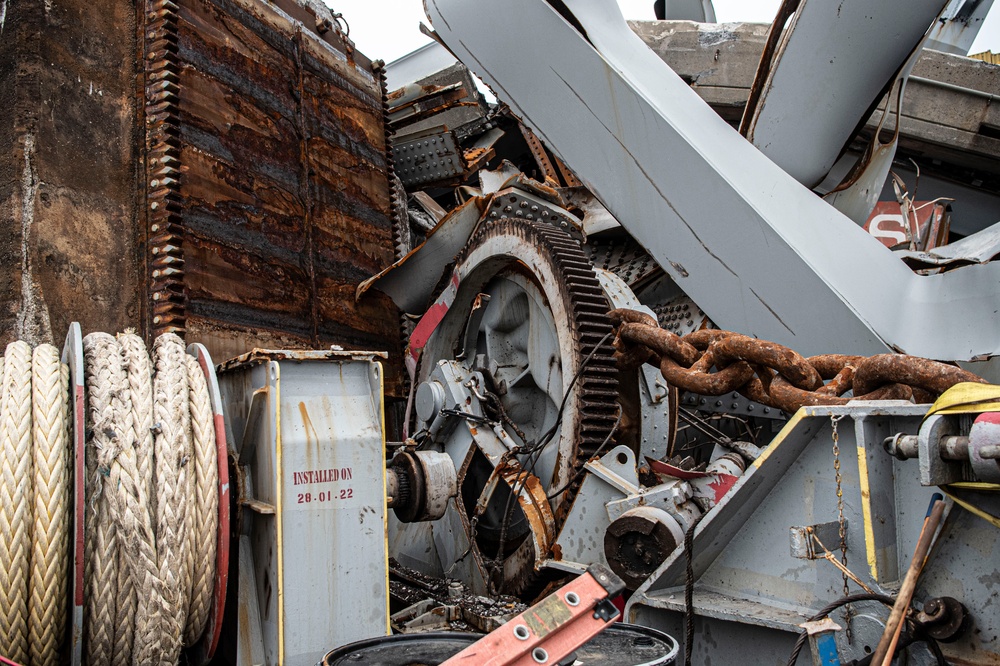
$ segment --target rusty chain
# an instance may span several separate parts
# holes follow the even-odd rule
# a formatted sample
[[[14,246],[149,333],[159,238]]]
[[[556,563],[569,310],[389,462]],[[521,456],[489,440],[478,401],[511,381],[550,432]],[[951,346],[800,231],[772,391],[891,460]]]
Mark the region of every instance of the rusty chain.
[[[846,597],[850,595],[848,570],[846,522],[844,515],[844,509],[840,453],[838,424],[844,415],[835,416],[831,414],[831,435],[834,464],[838,517],[838,533],[840,544],[843,581],[843,596]],[[852,607],[849,603],[845,608],[845,614],[846,634],[849,644],[853,644],[853,635],[852,622],[853,614]]]
[[[882,354],[869,357],[833,354],[805,357],[779,344],[728,331],[703,329],[681,337],[659,327],[655,319],[646,313],[627,309],[616,309],[608,313],[617,330],[615,345],[620,367],[638,367],[644,363],[656,365],[667,382],[680,389],[701,395],[718,396],[737,391],[749,399],[792,414],[801,406],[846,404],[850,400],[912,400],[917,403],[929,403],[950,387],[961,382],[986,383],[982,378],[953,365],[903,354]],[[849,390],[853,397],[843,397]]]

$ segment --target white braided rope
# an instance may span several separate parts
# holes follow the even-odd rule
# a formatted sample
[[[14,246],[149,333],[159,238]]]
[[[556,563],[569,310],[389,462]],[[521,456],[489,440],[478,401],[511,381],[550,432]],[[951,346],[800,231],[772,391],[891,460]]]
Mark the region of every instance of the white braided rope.
[[[105,479],[110,475],[111,462],[116,458],[119,447],[119,433],[116,427],[116,415],[121,413],[121,401],[112,394],[121,390],[121,382],[115,383],[112,359],[120,356],[114,338],[106,333],[91,333],[83,339],[87,393],[87,431],[90,435],[87,447],[88,472],[86,482],[86,513],[96,512],[95,518],[87,522],[87,548],[90,564],[86,590],[84,621],[86,660],[89,664],[111,664],[115,646],[118,599],[118,556],[117,533],[111,511]]]
[[[141,339],[129,332],[116,338],[96,332],[84,338],[87,433],[85,464],[85,662],[92,665],[177,664],[182,641],[192,645],[203,633],[213,599],[217,537],[218,475],[213,413],[204,373],[175,334],[158,339],[151,364]],[[32,355],[30,345],[17,341],[0,360],[0,551],[0,653],[32,666],[59,664],[66,614],[69,517],[69,374],[54,346],[42,344]]]
[[[117,583],[118,602],[116,607],[115,644],[112,659],[112,666],[127,666],[131,663],[138,603],[133,573],[137,566],[136,561],[140,541],[149,536],[150,530],[140,537],[139,522],[149,523],[145,497],[141,497],[135,458],[135,444],[136,436],[132,414],[131,395],[121,347],[116,338],[108,344],[107,373],[114,389],[111,402],[117,440],[116,455],[110,462],[106,492],[111,518],[115,525],[118,554]],[[151,543],[146,542],[147,550],[151,550]]]
[[[190,423],[188,402],[189,397],[184,344],[175,334],[164,334],[154,342],[154,360],[155,374],[153,383],[155,434],[154,440],[155,458],[155,482],[157,498],[156,535],[159,576],[169,611],[163,619],[163,663],[176,663],[185,627],[189,584],[185,548],[185,516],[188,492],[187,453],[190,448],[189,437],[185,425]]]
[[[152,368],[145,345],[141,338],[133,332],[127,331],[117,336],[123,354],[125,369],[128,376],[132,405],[132,415],[136,437],[135,451],[137,467],[142,487],[148,499],[150,515],[155,515],[155,496],[153,482],[153,419]]]
[[[25,662],[28,656],[28,606],[33,500],[32,502],[33,461],[31,451],[31,347],[24,342],[16,341],[7,345],[3,372],[2,395],[0,395],[0,439],[2,451],[0,458],[0,558],[0,650],[17,662]]]
[[[153,480],[152,389],[151,367],[143,341],[132,332],[118,335],[131,397],[131,429],[135,437],[134,455],[135,487],[129,491],[136,503],[131,517],[135,523],[129,523],[129,529],[134,530],[134,546],[136,550],[130,570],[138,592],[133,653],[133,659],[136,664],[154,663],[162,650],[161,623],[165,608],[161,589],[155,539],[154,508],[155,497]]]
[[[85,599],[84,622],[86,664],[111,664],[115,640],[115,630],[114,623],[117,618],[117,539],[106,498],[96,497],[95,533],[87,536],[87,542],[93,542],[93,559],[92,580],[88,581],[86,586],[89,596]]]
[[[190,394],[189,400],[194,454],[194,496],[189,503],[189,511],[194,510],[188,534],[194,538],[189,542],[191,554],[197,554],[199,563],[192,568],[192,592],[185,635],[185,645],[192,645],[198,640],[205,628],[212,602],[214,586],[218,523],[218,460],[215,438],[214,418],[211,408],[211,402],[205,376],[197,360],[187,355],[187,370]]]
[[[116,524],[116,546],[118,550],[117,577],[117,588],[118,602],[116,606],[115,633],[112,661],[112,666],[129,666],[132,662],[132,653],[135,630],[135,623],[137,606],[136,589],[133,583],[128,559],[129,553],[129,547],[125,542],[119,526]],[[121,516],[116,515],[117,509],[112,509],[112,520],[117,521]]]
[[[69,465],[67,461],[69,413],[68,386],[69,374],[67,366],[61,363],[58,350],[53,345],[43,344],[34,350],[32,365],[32,416],[34,452],[34,502],[29,609],[29,653],[32,666],[56,666],[60,661],[59,649],[65,625],[67,598],[67,572],[69,525]]]

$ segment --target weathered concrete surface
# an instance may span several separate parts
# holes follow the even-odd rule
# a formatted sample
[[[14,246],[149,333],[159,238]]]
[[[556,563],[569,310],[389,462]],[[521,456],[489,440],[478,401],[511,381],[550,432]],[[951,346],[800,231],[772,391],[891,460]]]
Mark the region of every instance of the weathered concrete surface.
[[[1000,97],[1000,65],[925,49],[916,65],[907,88],[902,114],[900,155],[917,158],[924,170],[950,176],[957,180],[1000,193]],[[722,24],[714,25],[665,21],[638,21],[629,23],[633,30],[684,80],[727,121],[736,124],[742,115],[770,26],[763,24]],[[872,131],[876,123],[868,122],[867,131]]]
[[[634,21],[629,24],[639,37],[729,123],[738,124],[742,115],[769,30],[769,24],[744,23],[722,24],[702,24],[685,21]]]
[[[933,150],[942,157],[949,157],[986,168],[997,169],[996,159],[1000,159],[1000,110],[996,96],[1000,90],[1000,66],[969,58],[932,51],[923,51],[916,65],[904,99],[902,132],[907,145]],[[738,121],[742,114],[767,37],[768,25],[760,23],[699,24],[688,21],[634,21],[629,24],[639,37],[707,102],[727,120]],[[936,85],[929,80],[966,89],[962,90]]]
[[[60,346],[70,321],[79,320],[85,330],[119,330],[140,321],[140,260],[136,249],[141,242],[134,223],[137,156],[133,136],[135,124],[134,5],[121,0],[7,0],[0,42],[0,142],[0,266],[0,344],[19,337],[33,342],[51,341]]]

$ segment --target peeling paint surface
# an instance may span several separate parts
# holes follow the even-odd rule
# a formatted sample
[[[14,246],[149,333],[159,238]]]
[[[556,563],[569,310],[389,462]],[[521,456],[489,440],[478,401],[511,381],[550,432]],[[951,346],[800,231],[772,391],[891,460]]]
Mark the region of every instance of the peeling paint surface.
[[[24,139],[24,166],[21,182],[21,302],[16,325],[17,337],[34,345],[52,341],[51,325],[47,308],[33,276],[29,242],[34,221],[35,207],[38,185],[32,162],[35,145],[35,136],[29,132]]]

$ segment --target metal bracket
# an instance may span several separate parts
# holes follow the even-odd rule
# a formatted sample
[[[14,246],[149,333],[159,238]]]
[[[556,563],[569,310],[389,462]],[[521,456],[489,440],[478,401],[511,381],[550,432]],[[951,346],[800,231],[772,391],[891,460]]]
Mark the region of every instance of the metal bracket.
[[[942,458],[940,452],[940,439],[946,436],[959,434],[957,416],[938,414],[927,417],[921,426],[918,436],[918,453],[921,484],[925,486],[943,485],[963,480],[961,464],[947,461]]]
[[[466,168],[462,152],[454,133],[441,126],[407,137],[393,146],[397,174],[406,188],[454,179],[465,176]]]
[[[531,194],[519,188],[511,187],[496,192],[490,211],[486,216],[491,220],[502,220],[511,218],[524,219],[530,221],[536,220],[549,223],[565,231],[581,242],[586,240],[581,221],[568,211],[540,197]]]
[[[625,590],[624,583],[604,567],[592,566],[584,574],[448,660],[441,666],[456,666],[475,663],[484,666],[502,666],[526,664],[556,664],[606,627],[607,623],[619,615],[618,609],[608,600]]]
[[[811,537],[815,534],[821,543],[835,545],[840,543],[839,522],[828,522],[809,526],[791,526],[790,531],[790,549],[792,557],[810,560],[823,559],[825,554],[816,552],[816,541]]]

